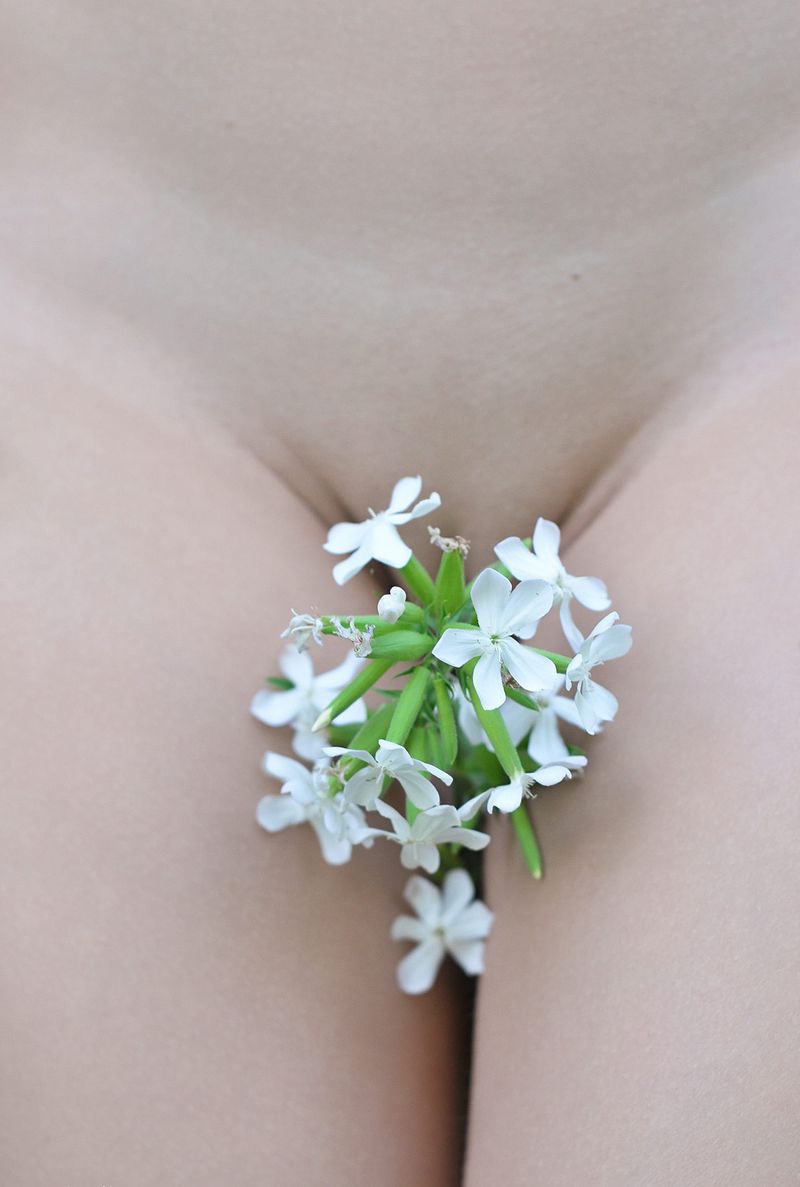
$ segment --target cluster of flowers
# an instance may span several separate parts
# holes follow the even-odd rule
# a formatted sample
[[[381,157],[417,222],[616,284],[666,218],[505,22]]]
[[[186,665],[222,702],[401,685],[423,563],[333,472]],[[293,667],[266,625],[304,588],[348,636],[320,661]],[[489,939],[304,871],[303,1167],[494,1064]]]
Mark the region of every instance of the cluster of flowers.
[[[437,493],[418,502],[422,479],[407,477],[395,484],[389,507],[359,524],[339,523],[330,530],[325,549],[346,558],[335,565],[332,576],[341,586],[374,560],[395,569],[406,587],[394,586],[378,600],[376,615],[342,618],[295,613],[283,635],[291,640],[281,660],[282,677],[272,677],[251,703],[253,716],[271,727],[292,725],[297,759],[268,751],[263,769],[282,784],[280,794],[266,795],[258,805],[257,820],[269,833],[307,822],[316,832],[324,859],[334,865],[349,861],[354,847],[387,841],[398,844],[403,867],[423,870],[434,880],[412,875],[404,894],[416,914],[399,916],[392,928],[393,937],[416,945],[398,964],[398,984],[408,994],[429,990],[447,953],[469,974],[481,973],[493,913],[475,897],[475,853],[490,844],[489,834],[478,827],[485,812],[510,815],[531,874],[541,877],[541,857],[526,804],[539,787],[559,784],[586,767],[586,756],[562,739],[559,721],[593,735],[617,715],[617,698],[593,679],[596,667],[629,651],[632,631],[610,611],[584,637],[573,619],[573,601],[600,613],[611,606],[605,586],[598,578],[570,576],[559,558],[560,532],[555,523],[539,518],[530,541],[509,537],[494,548],[498,561],[467,584],[464,569],[468,541],[427,529],[441,557],[435,579],[401,539],[397,528],[440,507]],[[328,634],[350,641],[353,650],[342,664],[318,676],[308,647]],[[561,655],[528,646],[545,614],[556,607],[571,654]],[[397,784],[405,797],[402,812],[386,798]],[[377,687],[397,664],[400,687]],[[363,698],[372,689],[377,703],[369,707]]]

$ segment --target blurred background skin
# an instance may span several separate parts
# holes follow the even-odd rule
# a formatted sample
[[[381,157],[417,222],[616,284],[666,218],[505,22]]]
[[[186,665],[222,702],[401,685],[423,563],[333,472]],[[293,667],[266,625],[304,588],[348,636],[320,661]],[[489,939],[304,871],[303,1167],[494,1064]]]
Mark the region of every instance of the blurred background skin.
[[[256,767],[264,739],[243,708],[276,654],[273,640],[291,604],[304,611],[326,595],[328,562],[317,552],[329,522],[356,516],[405,472],[445,499],[438,526],[472,537],[477,566],[502,534],[527,534],[537,513],[568,521],[567,535],[616,590],[630,588],[630,616],[668,628],[673,603],[668,555],[640,529],[675,508],[668,538],[678,548],[688,523],[699,573],[713,523],[702,510],[725,490],[729,518],[713,521],[719,582],[687,643],[695,656],[731,582],[757,607],[761,580],[744,564],[726,570],[755,489],[775,490],[774,503],[758,504],[772,531],[791,531],[786,446],[796,432],[792,396],[799,359],[800,17],[795,3],[5,3],[0,111],[1,401],[5,426],[2,542],[7,671],[9,950],[20,973],[5,991],[13,1007],[15,1046],[8,1070],[9,1179],[26,1187],[56,1179],[262,1183],[265,1167],[285,1181],[326,1184],[456,1182],[464,1119],[460,983],[451,978],[428,1001],[398,1004],[390,972],[396,954],[381,929],[395,909],[396,884],[384,883],[355,941],[351,917],[363,909],[364,879],[352,866],[338,882],[334,912],[326,872],[302,837],[266,848],[251,812],[265,786]],[[541,1104],[525,1079],[509,1084],[490,1051],[509,1051],[524,1025],[496,981],[487,981],[479,1027],[478,1115],[472,1119],[474,1187],[487,1181],[503,1116],[490,1108],[494,1084],[527,1120]],[[647,698],[660,640],[644,636],[629,684],[613,687],[628,704],[657,705]],[[538,1134],[567,1187],[576,1179],[569,1125]],[[635,518],[649,580],[612,547],[618,580],[600,562]],[[647,811],[631,825],[629,869],[651,868]],[[568,890],[548,903],[555,944],[578,908]],[[734,1182],[735,1134],[699,1183]],[[788,1144],[772,1141],[777,1164],[744,1184],[783,1183],[781,1165],[797,1165]],[[499,951],[524,943],[531,916],[507,914]],[[666,715],[698,670],[672,670],[663,688]],[[330,609],[344,610],[354,598],[365,609],[379,576],[347,590]],[[504,1183],[516,1169],[530,1180],[525,1147],[506,1146]],[[615,749],[605,778],[613,790],[618,760],[639,770],[639,751]],[[621,1187],[619,1166],[600,1162],[589,1145],[602,1187]],[[770,744],[789,746],[788,715],[771,720]],[[513,973],[528,1002],[537,970],[524,963]],[[703,442],[692,455],[692,482],[684,482],[682,439]],[[731,847],[747,846],[747,813],[736,812]],[[779,993],[770,1016],[779,1037],[790,1009]],[[763,663],[754,653],[740,679],[753,690]],[[706,854],[717,823],[691,824]],[[571,816],[549,816],[556,851]],[[769,409],[774,435],[756,436],[760,408]],[[314,862],[313,884],[304,899],[292,890]],[[498,903],[519,884],[494,876]],[[324,1058],[317,1039],[321,1000],[327,1028]],[[762,1067],[746,1062],[750,1083],[764,1084]],[[619,1140],[621,1165],[642,1165]],[[592,984],[613,1003],[614,979]],[[723,441],[718,470],[701,471]],[[592,919],[597,935],[620,917]],[[790,868],[782,849],[775,885]]]

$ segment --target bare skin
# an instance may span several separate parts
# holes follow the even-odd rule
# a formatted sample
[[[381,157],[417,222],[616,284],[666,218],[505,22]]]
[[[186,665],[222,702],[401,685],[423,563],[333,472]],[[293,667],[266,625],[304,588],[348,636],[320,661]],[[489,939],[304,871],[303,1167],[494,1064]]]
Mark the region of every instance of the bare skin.
[[[797,1084],[796,798],[786,761],[794,761],[796,523],[798,188],[797,6],[565,6],[331,8],[304,2],[268,10],[239,1],[199,17],[194,5],[11,7],[2,202],[3,649],[7,688],[0,720],[8,772],[2,861],[10,1052],[5,1064],[3,1180],[30,1187],[56,1182],[386,1184],[457,1183],[466,1128],[468,1185],[790,1184],[800,1152],[789,1118]],[[377,849],[341,871],[326,869],[303,834],[267,839],[253,824],[264,736],[245,714],[291,606],[372,604],[376,584],[367,577],[336,594],[320,544],[327,523],[376,502],[396,475],[421,472],[446,498],[439,526],[471,536],[478,565],[501,534],[528,532],[537,513],[565,520],[576,567],[605,576],[638,637],[635,651],[609,682],[624,704],[619,724],[595,743],[585,784],[541,796],[534,809],[549,865],[543,885],[529,884],[501,827],[490,852],[489,895],[499,919],[478,1004],[470,1118],[466,1126],[464,984],[454,975],[419,1002],[396,994],[388,926],[398,907],[396,854]]]

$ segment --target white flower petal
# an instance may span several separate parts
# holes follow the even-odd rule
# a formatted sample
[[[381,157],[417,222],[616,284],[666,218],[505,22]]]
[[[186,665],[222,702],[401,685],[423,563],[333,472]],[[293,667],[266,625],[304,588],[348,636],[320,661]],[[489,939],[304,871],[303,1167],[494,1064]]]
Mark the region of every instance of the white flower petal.
[[[447,942],[481,939],[485,939],[489,935],[494,919],[494,913],[481,901],[470,902],[454,919],[447,928]]]
[[[510,783],[490,789],[487,809],[490,813],[496,810],[506,813],[513,812],[521,805],[524,791],[522,781],[518,779]]]
[[[535,692],[552,689],[557,677],[557,671],[552,661],[512,639],[504,639],[499,646],[503,664],[521,687],[529,691]]]
[[[454,843],[459,844],[470,850],[476,851],[484,849],[490,842],[490,835],[474,829],[467,829],[458,827],[450,830],[447,835],[446,839],[448,843]]]
[[[422,486],[421,476],[400,478],[394,486],[390,500],[388,511],[393,514],[405,511],[419,496]]]
[[[616,696],[609,690],[593,681],[588,681],[589,686],[585,691],[585,695],[591,700],[592,708],[597,717],[599,722],[608,722],[613,721],[617,713],[619,705]]]
[[[516,579],[522,581],[530,579],[547,579],[551,569],[532,554],[519,537],[509,537],[498,544],[494,550],[499,560],[513,575]]]
[[[558,728],[556,714],[553,708],[548,707],[538,712],[528,743],[528,752],[532,759],[538,763],[542,764],[556,761],[567,756],[569,752],[567,747],[560,735]]]
[[[382,563],[401,570],[408,562],[412,554],[411,550],[402,540],[394,526],[386,520],[376,518],[372,535],[371,550],[373,558]]]
[[[447,872],[442,884],[440,922],[442,926],[447,927],[467,906],[474,899],[475,889],[472,879],[466,870],[458,868]]]
[[[491,568],[486,568],[477,577],[472,586],[471,597],[481,631],[490,636],[502,633],[502,624],[512,587],[508,579],[496,570]]]
[[[367,565],[374,558],[368,542],[358,548],[351,556],[335,565],[332,571],[333,578],[338,585],[342,585],[351,579]]]
[[[281,795],[270,795],[262,798],[257,807],[256,816],[258,824],[268,832],[277,832],[305,821],[306,815],[302,807],[289,796]]]
[[[553,698],[552,707],[557,716],[567,723],[577,727],[582,728],[582,724],[573,699],[562,696],[557,696]]]
[[[333,719],[333,723],[337,725],[358,724],[365,722],[367,717],[367,711],[365,702],[361,699],[359,699],[343,710],[338,716]]]
[[[253,698],[250,707],[251,714],[262,723],[274,727],[278,727],[286,725],[293,721],[301,712],[305,702],[304,694],[296,689],[271,692],[265,689],[257,692]]]
[[[571,577],[569,583],[571,589],[575,597],[582,605],[591,610],[598,611],[607,609],[610,605],[610,599],[605,585],[600,579],[592,577]]]
[[[392,925],[390,935],[393,940],[409,940],[417,943],[422,942],[430,937],[430,931],[423,921],[417,918],[404,915],[396,918]]]
[[[549,559],[558,557],[560,545],[560,530],[554,522],[540,517],[535,526],[532,539],[533,550],[539,557]]]
[[[441,906],[441,893],[435,885],[419,876],[410,878],[403,892],[404,897],[418,915],[432,929],[438,925]]]
[[[556,763],[542,767],[533,774],[532,779],[538,784],[542,786],[554,786],[572,777],[572,772],[567,766]]]
[[[433,874],[438,870],[440,863],[440,856],[438,848],[434,843],[426,842],[417,842],[404,846],[401,852],[401,862],[405,868],[410,869],[421,867],[429,874]]]
[[[432,653],[435,657],[452,666],[459,667],[473,658],[483,653],[484,646],[482,633],[471,629],[447,628],[434,647]]]
[[[405,769],[394,773],[394,777],[400,784],[411,803],[421,811],[425,811],[439,805],[439,795],[433,784],[420,772],[410,769]]]
[[[326,551],[335,555],[347,553],[357,550],[363,541],[368,529],[368,522],[357,523],[343,522],[335,525],[330,528],[327,539],[323,546]]]
[[[324,731],[313,732],[307,729],[303,728],[296,730],[292,739],[292,748],[298,756],[310,762],[314,762],[323,757],[327,738]]]
[[[575,623],[572,615],[571,604],[571,599],[565,596],[560,603],[559,614],[562,629],[566,639],[574,652],[578,652],[583,642],[583,635]]]
[[[391,522],[399,526],[401,526],[411,521],[427,515],[441,506],[441,498],[437,492],[432,492],[431,495],[417,503],[410,511],[401,514],[393,513],[389,513]]]
[[[477,975],[485,971],[484,957],[485,943],[480,940],[460,940],[448,944],[448,949],[452,957],[468,975]]]
[[[496,649],[482,654],[474,670],[473,679],[475,691],[484,709],[490,710],[498,708],[504,703],[506,696],[502,680],[500,655]],[[506,644],[514,640],[505,640]]]
[[[534,633],[539,620],[549,612],[553,603],[553,590],[547,582],[538,580],[522,581],[510,595],[502,618],[499,633],[518,636],[522,638],[530,638]]]
[[[312,823],[318,838],[323,858],[330,865],[341,865],[346,863],[350,860],[352,853],[352,843],[348,838],[335,835],[329,831],[321,820],[314,819]]]
[[[305,782],[312,776],[306,767],[295,759],[270,751],[265,754],[262,763],[262,767],[265,772],[283,783],[297,782]]]
[[[314,676],[313,662],[310,655],[307,651],[300,652],[295,646],[288,646],[283,651],[279,661],[280,668],[284,676],[290,680],[298,689],[305,690],[310,689]]]
[[[488,791],[484,791],[473,797],[456,810],[460,822],[467,822],[473,819],[476,814],[484,807],[488,798]]]
[[[445,955],[444,943],[437,937],[431,937],[413,949],[401,960],[397,968],[397,981],[402,991],[411,994],[425,993],[432,986]]]
[[[629,625],[617,624],[612,626],[602,634],[593,638],[590,654],[592,665],[596,665],[625,655],[632,647],[632,629]]]

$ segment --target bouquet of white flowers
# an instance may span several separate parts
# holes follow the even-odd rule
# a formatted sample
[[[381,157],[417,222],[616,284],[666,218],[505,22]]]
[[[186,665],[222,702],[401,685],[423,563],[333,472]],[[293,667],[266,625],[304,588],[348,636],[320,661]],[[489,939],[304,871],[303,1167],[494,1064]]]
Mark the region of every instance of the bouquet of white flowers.
[[[485,813],[509,815],[531,875],[542,877],[541,855],[525,800],[583,770],[588,760],[579,748],[562,740],[559,721],[593,734],[617,715],[617,698],[593,679],[594,668],[629,651],[632,631],[610,611],[585,638],[572,619],[573,599],[593,611],[609,611],[607,587],[597,578],[570,576],[559,558],[559,527],[540,517],[529,541],[510,536],[494,548],[498,561],[467,583],[464,564],[469,543],[429,527],[430,542],[442,555],[434,578],[400,537],[397,528],[440,507],[437,493],[418,502],[422,479],[406,477],[395,485],[388,508],[359,523],[339,523],[330,530],[325,550],[348,557],[335,565],[332,576],[340,586],[374,560],[395,570],[407,589],[395,585],[379,599],[375,615],[347,617],[295,614],[283,635],[292,641],[281,659],[282,677],[271,677],[252,702],[251,712],[267,726],[294,726],[294,751],[309,764],[269,751],[263,769],[282,783],[280,794],[267,795],[258,805],[257,820],[269,833],[306,822],[315,829],[324,859],[334,866],[349,861],[354,847],[388,841],[398,845],[403,867],[424,870],[429,879],[414,874],[404,892],[416,915],[396,918],[391,935],[416,944],[397,966],[400,987],[409,994],[429,990],[446,953],[469,974],[480,974],[493,915],[483,903],[475,900],[476,856],[491,840],[480,826]],[[308,647],[330,634],[351,641],[353,652],[335,669],[316,676]],[[572,654],[563,655],[522,644],[535,636],[539,622],[555,607]]]

